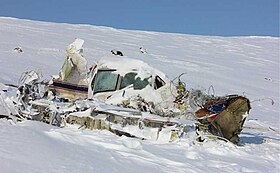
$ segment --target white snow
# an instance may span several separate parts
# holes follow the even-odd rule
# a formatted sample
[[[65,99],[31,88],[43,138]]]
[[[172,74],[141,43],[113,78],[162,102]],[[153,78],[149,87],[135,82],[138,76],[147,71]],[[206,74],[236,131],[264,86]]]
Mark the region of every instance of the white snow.
[[[206,90],[213,84],[216,95],[237,94],[247,96],[252,102],[252,108],[241,134],[241,142],[244,146],[235,146],[228,143],[210,141],[203,144],[194,143],[194,134],[190,133],[173,143],[136,139],[116,136],[109,132],[105,131],[79,129],[74,126],[59,128],[39,122],[27,121],[15,124],[10,121],[0,119],[0,162],[1,172],[43,172],[96,172],[109,173],[120,172],[124,173],[139,172],[251,172],[279,172],[280,151],[279,116],[279,37],[227,37],[191,35],[138,31],[130,31],[98,26],[63,24],[23,20],[12,18],[0,17],[0,83],[16,84],[23,71],[41,69],[44,79],[50,79],[52,75],[57,75],[64,61],[67,45],[77,38],[85,40],[83,55],[88,61],[88,66],[103,57],[111,56],[110,50],[115,49],[122,51],[127,58],[135,58],[141,60],[165,73],[171,80],[185,72],[181,79],[186,83],[188,88],[198,88]],[[139,52],[140,46],[148,50],[145,54]],[[24,52],[18,53],[13,50],[19,46]],[[7,112],[0,105],[1,113]],[[10,93],[1,92],[5,97]],[[0,84],[1,91],[6,87]],[[274,102],[272,106],[271,98]]]

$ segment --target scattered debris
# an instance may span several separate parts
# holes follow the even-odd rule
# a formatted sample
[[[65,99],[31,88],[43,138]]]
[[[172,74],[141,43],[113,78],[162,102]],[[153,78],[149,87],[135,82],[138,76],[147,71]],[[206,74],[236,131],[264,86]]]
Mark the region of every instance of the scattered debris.
[[[15,46],[14,51],[18,53],[23,53],[23,51],[21,47],[16,47]]]
[[[66,51],[67,54],[63,65],[59,72],[59,76],[55,78],[52,79],[52,84],[50,87],[56,91],[58,93],[60,93],[60,97],[71,99],[83,99],[87,98],[88,83],[87,80],[87,71],[86,66],[87,62],[85,58],[83,56],[83,50],[82,46],[84,42],[84,40],[78,39],[76,39],[73,43],[69,45]]]
[[[111,52],[113,55],[122,56],[123,56],[123,53],[121,51],[117,50],[113,49],[115,50],[111,50]]]
[[[196,113],[198,120],[202,125],[207,127],[207,130],[210,130],[212,134],[217,134],[222,137],[225,138],[233,143],[238,143],[239,139],[238,135],[239,135],[241,131],[246,118],[247,117],[243,115],[249,114],[249,110],[251,109],[250,103],[248,99],[242,96],[234,95],[230,95],[225,97],[216,97],[206,101],[202,107]]]
[[[147,50],[142,47],[140,47],[140,52],[145,54],[146,52],[147,54]]]

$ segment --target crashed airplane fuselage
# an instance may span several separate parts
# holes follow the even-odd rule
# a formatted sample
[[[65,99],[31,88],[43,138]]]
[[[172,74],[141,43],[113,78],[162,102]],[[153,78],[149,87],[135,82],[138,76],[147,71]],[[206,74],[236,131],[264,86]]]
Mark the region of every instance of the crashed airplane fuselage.
[[[135,108],[144,111],[148,111],[152,112],[156,110],[158,111],[166,109],[172,105],[174,96],[172,95],[176,95],[176,90],[174,86],[164,73],[151,67],[147,64],[139,60],[127,58],[117,58],[105,58],[100,60],[96,67],[92,72],[92,76],[89,82],[88,98],[97,98],[110,104],[119,105]],[[137,105],[141,98],[146,105]]]
[[[46,86],[45,94],[38,94],[40,90],[42,83],[38,82],[38,78],[31,78],[27,83],[25,79],[19,88],[19,112],[30,118],[61,126],[64,122],[78,124],[82,127],[93,129],[106,129],[118,135],[123,135],[145,139],[162,139],[162,135],[168,141],[172,141],[186,132],[186,118],[190,118],[197,123],[196,128],[199,131],[222,137],[234,143],[238,142],[239,138],[238,136],[242,129],[246,116],[250,109],[250,103],[248,99],[242,96],[232,95],[219,97],[203,93],[201,90],[187,90],[185,85],[178,76],[178,82],[174,84],[167,77],[163,72],[155,69],[142,61],[130,58],[125,58],[117,56],[103,58],[90,68],[90,72],[87,74],[86,63],[82,47],[84,41],[80,39],[76,39],[73,43],[68,46],[66,59],[59,73],[59,76],[55,78]],[[32,91],[26,94],[25,90]]]

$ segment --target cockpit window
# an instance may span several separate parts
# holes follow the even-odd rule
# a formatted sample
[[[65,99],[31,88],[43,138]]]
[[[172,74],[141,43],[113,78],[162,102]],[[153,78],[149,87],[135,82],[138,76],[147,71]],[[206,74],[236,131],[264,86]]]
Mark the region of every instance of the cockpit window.
[[[92,89],[93,87],[94,93],[110,91],[115,91],[116,89],[119,76],[118,74],[112,73],[112,72],[116,70],[98,70],[97,74],[96,74],[95,78],[92,83],[91,85]]]
[[[158,76],[155,77],[155,82],[154,89],[156,90],[160,88],[165,85],[165,82]]]
[[[140,90],[146,87],[149,83],[148,78],[149,80],[149,77],[142,80],[141,79],[140,77],[135,78],[137,74],[138,73],[131,72],[129,73],[127,73],[123,78],[121,83],[121,87],[120,88],[122,89],[132,84],[134,89],[136,90]]]

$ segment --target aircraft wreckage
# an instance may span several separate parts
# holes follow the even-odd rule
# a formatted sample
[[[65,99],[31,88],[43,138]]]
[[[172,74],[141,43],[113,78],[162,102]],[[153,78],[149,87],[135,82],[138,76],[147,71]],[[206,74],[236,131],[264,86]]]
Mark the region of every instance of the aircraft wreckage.
[[[76,39],[73,43],[68,46],[65,61],[58,75],[49,81],[41,81],[39,74],[34,71],[27,72],[22,75],[18,89],[15,104],[17,117],[20,119],[27,119],[36,120],[62,127],[67,126],[67,124],[75,124],[82,128],[108,130],[115,134],[144,139],[172,141],[181,137],[192,128],[199,134],[197,139],[202,140],[200,134],[206,134],[234,143],[238,143],[240,133],[247,115],[251,107],[248,99],[243,96],[236,95],[218,96],[210,95],[198,90],[191,89],[187,90],[184,82],[180,81],[180,75],[177,82],[172,81],[162,72],[139,60],[115,56],[103,58],[90,68],[90,72],[87,72],[86,64],[86,60],[83,56],[83,50],[82,46],[84,41],[80,39]],[[188,120],[192,120],[190,124]]]

